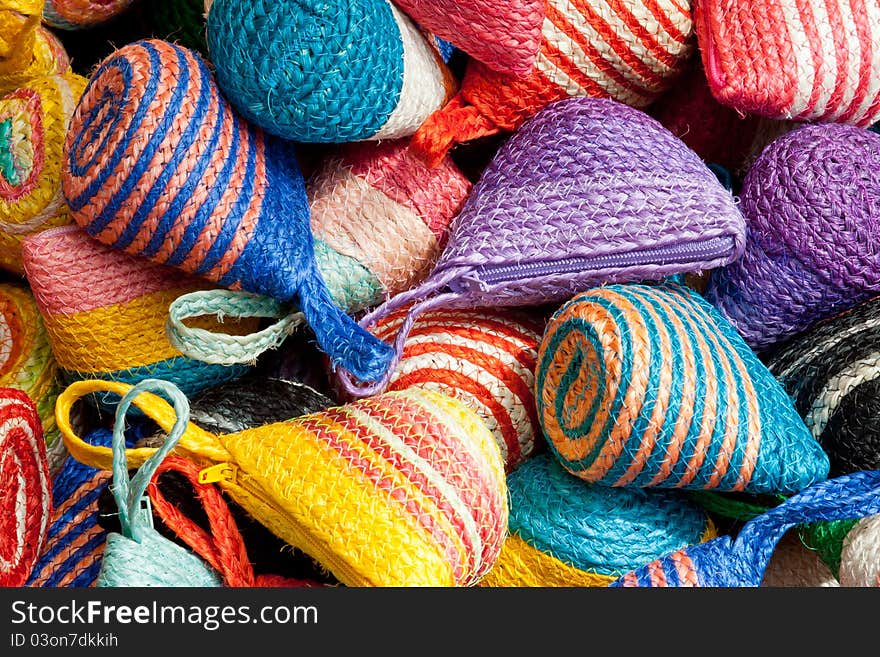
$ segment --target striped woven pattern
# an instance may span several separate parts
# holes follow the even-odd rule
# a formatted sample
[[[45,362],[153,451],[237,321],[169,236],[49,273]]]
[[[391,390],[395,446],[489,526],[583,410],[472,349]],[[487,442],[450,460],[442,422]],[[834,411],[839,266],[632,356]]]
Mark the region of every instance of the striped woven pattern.
[[[606,485],[745,491],[753,493],[794,493],[828,476],[828,458],[809,433],[782,388],[731,327],[696,292],[676,284],[657,285],[610,285],[577,295],[554,315],[546,329],[539,354],[536,388],[539,419],[554,452],[568,470],[587,481]]]
[[[69,73],[36,78],[0,99],[0,267],[19,274],[23,273],[21,258],[21,242],[24,237],[50,227],[70,223],[70,217],[61,189],[61,165],[62,147],[71,117],[86,81],[78,75]]]
[[[860,520],[844,538],[840,569],[840,584],[845,587],[880,587],[880,514]]]
[[[45,6],[43,10],[43,20],[50,25],[57,28],[69,30],[85,29],[106,21],[114,17],[127,9],[132,4],[133,0],[45,0]]]
[[[155,376],[174,382],[189,395],[237,377],[249,369],[245,365],[225,366],[209,364],[183,357],[169,342],[165,334],[168,305],[181,294],[206,287],[205,283],[176,270],[151,263],[117,251],[91,239],[78,227],[68,226],[46,231],[27,239],[24,248],[25,267],[57,362],[68,381],[86,378],[104,378],[132,383]],[[224,331],[246,333],[256,329],[256,320],[224,323]],[[213,316],[194,320],[194,326],[215,330],[219,324]]]
[[[450,100],[456,82],[445,65],[436,44],[389,0],[216,0],[211,4],[207,25],[208,45],[219,83],[230,102],[249,120],[281,138],[302,142],[340,143],[370,139],[394,139],[412,135],[429,115]]]
[[[721,101],[741,111],[752,112],[774,118],[846,123],[867,127],[880,117],[880,6],[873,0],[855,0],[848,2],[833,0],[704,0],[696,4],[697,35],[704,64],[713,93]]]
[[[51,508],[51,485],[46,458],[46,451],[39,417],[32,401],[23,391],[3,387],[0,391],[0,587],[18,587],[23,585],[38,558],[47,533]]]
[[[550,103],[572,96],[610,98],[637,108],[644,108],[657,98],[681,72],[693,49],[693,21],[690,2],[681,0],[546,0],[540,50],[531,73],[523,78],[516,79],[494,71],[478,61],[469,63],[458,95],[442,110],[431,116],[416,134],[414,145],[431,161],[436,161],[454,144],[503,131],[514,131],[528,118]]]
[[[783,135],[766,148],[749,170],[743,182],[740,205],[750,230],[742,258],[712,272],[705,294],[753,348],[762,352],[807,329],[819,321],[880,294],[880,257],[876,244],[876,219],[880,214],[880,182],[875,174],[880,166],[880,134],[850,126],[826,124],[804,126]]]
[[[492,0],[396,0],[395,4],[412,17],[417,24],[448,41],[495,71],[520,76],[528,74],[534,65],[540,46],[543,22],[545,11],[544,0],[511,0],[502,4]]]
[[[460,211],[472,185],[449,158],[433,170],[411,154],[408,139],[347,145],[337,150],[307,182],[312,231],[315,237],[317,265],[337,304],[351,313],[373,305],[422,281],[429,273],[446,242],[450,221]]]
[[[404,346],[401,358],[389,383],[387,390],[404,390],[411,387],[433,390],[454,397],[475,411],[491,430],[500,448],[508,471],[512,470],[532,454],[541,435],[533,391],[537,352],[543,330],[543,322],[534,317],[516,311],[487,308],[470,310],[433,311],[421,316],[414,325]],[[406,316],[406,309],[387,316],[371,330],[382,340],[390,341],[397,333]]]
[[[509,538],[505,541],[499,560],[481,584],[487,586],[606,586],[623,574],[678,549],[714,538],[715,531],[706,514],[679,492],[632,489],[618,490],[586,483],[569,474],[550,454],[541,454],[530,460],[507,478],[510,500]]]
[[[880,428],[876,420],[880,414],[880,297],[864,303],[831,319],[792,339],[773,352],[767,359],[768,368],[783,384],[809,429],[829,456],[832,476],[863,470],[880,469]]]

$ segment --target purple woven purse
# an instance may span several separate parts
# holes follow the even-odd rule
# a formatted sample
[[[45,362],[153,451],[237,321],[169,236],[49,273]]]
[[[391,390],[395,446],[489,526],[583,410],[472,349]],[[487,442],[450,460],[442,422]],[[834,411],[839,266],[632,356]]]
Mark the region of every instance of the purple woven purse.
[[[397,358],[417,316],[431,309],[484,306],[521,306],[560,302],[585,289],[607,282],[630,282],[713,268],[729,263],[740,256],[745,242],[745,221],[731,196],[696,154],[647,114],[614,101],[581,97],[555,102],[526,122],[499,151],[473,189],[460,214],[453,221],[451,239],[427,281],[391,299],[360,320],[365,329],[392,312],[416,301],[394,342]],[[342,368],[336,369],[342,387],[354,397],[374,394],[383,389],[394,372],[396,358],[380,381],[357,383]]]

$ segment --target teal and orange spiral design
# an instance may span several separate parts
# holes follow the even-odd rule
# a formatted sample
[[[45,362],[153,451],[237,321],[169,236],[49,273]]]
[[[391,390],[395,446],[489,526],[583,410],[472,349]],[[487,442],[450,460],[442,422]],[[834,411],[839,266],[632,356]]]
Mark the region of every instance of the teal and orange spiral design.
[[[676,284],[657,285],[612,285],[594,289],[575,297],[559,310],[549,324],[540,349],[536,388],[539,419],[555,454],[570,472],[588,481],[608,485],[780,493],[795,492],[827,477],[828,459],[795,412],[783,390],[738,335],[696,292]]]

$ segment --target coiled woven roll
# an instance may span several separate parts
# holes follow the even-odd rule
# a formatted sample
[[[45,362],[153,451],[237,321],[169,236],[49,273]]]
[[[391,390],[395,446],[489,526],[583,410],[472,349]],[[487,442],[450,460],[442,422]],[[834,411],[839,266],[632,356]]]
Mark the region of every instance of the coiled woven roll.
[[[415,323],[403,348],[401,358],[386,390],[403,390],[412,387],[434,390],[458,399],[477,413],[492,432],[504,458],[506,469],[510,472],[531,455],[541,437],[534,397],[534,374],[538,350],[544,325],[537,317],[512,310],[480,308],[472,310],[433,311],[422,315]],[[388,340],[396,334],[406,317],[406,308],[384,318],[371,331],[381,339]]]
[[[3,387],[0,391],[0,587],[18,587],[24,584],[39,556],[47,534],[52,498],[51,485],[46,458],[46,450],[39,416],[31,399],[22,391]]]
[[[840,567],[840,582],[843,587],[880,587],[880,514],[859,520],[844,539]]]
[[[391,349],[371,336],[334,304],[315,262],[304,183],[291,144],[270,138],[243,122],[224,100],[205,62],[196,53],[166,42],[151,40],[126,45],[104,60],[92,77],[71,123],[64,149],[62,185],[74,218],[92,237],[117,249],[195,274],[226,287],[266,295],[284,303],[296,301],[315,333],[320,346],[336,362],[375,378],[391,358]]]
[[[740,205],[748,223],[749,235],[743,258],[713,272],[705,294],[753,348],[762,351],[806,329],[817,322],[880,293],[880,254],[876,247],[876,218],[880,213],[880,181],[875,174],[880,166],[880,135],[857,127],[837,125],[804,126],[775,140],[755,162],[744,179]]]
[[[68,30],[86,29],[107,21],[123,12],[132,4],[133,0],[45,0],[46,4],[43,10],[43,20],[53,27]]]
[[[509,532],[497,563],[481,584],[487,586],[606,586],[619,576],[670,552],[714,538],[715,531],[705,512],[678,492],[619,489],[589,484],[568,474],[549,453],[536,456],[509,475],[510,509]]]
[[[614,1],[614,9],[603,0],[546,0],[540,52],[530,74],[522,78],[514,78],[494,71],[478,61],[469,62],[459,92],[452,101],[426,121],[414,137],[414,148],[430,162],[436,162],[455,144],[504,131],[514,131],[528,118],[550,103],[573,96],[610,98],[637,108],[645,108],[662,93],[681,72],[694,47],[691,2],[656,2],[652,0],[634,0],[625,7]]]
[[[786,587],[839,587],[840,584],[828,567],[815,552],[806,548],[796,532],[790,531],[780,541],[769,562],[765,571],[761,586],[777,588]]]
[[[408,14],[419,25],[453,44],[494,71],[519,76],[528,74],[533,67],[540,47],[542,25],[545,15],[544,0],[516,0],[500,3],[490,0],[396,0],[395,4]]]
[[[811,432],[829,456],[832,476],[863,470],[880,469],[880,427],[877,420],[880,415],[880,298],[875,298],[821,323],[785,343],[771,353],[765,361],[769,369],[782,383]]]
[[[209,50],[219,83],[226,97],[244,116],[268,132],[292,141],[333,143],[400,138],[412,135],[425,119],[449,100],[455,83],[434,42],[388,0],[216,0],[211,4],[207,25]]]
[[[678,284],[611,285],[578,294],[552,317],[544,334],[538,360],[536,391],[539,419],[554,452],[569,471],[590,482],[619,486],[666,487],[759,493],[793,493],[828,477],[828,458],[810,434],[782,388],[727,322],[695,292]]]
[[[713,92],[718,99],[740,111],[761,114],[773,118],[845,123],[867,126],[880,118],[880,60],[876,53],[880,30],[880,5],[872,1],[841,4],[824,0],[703,0],[695,3],[695,16],[701,55]]]
[[[165,40],[176,42],[183,46],[207,55],[208,51],[206,31],[206,5],[205,0],[153,0],[151,4],[151,12],[152,23],[155,30],[155,35]]]
[[[244,365],[221,366],[185,358],[168,341],[164,332],[169,303],[184,293],[206,287],[206,283],[175,270],[124,254],[91,239],[77,226],[66,226],[45,231],[24,241],[25,268],[57,362],[67,382],[89,378],[104,378],[132,383],[158,376],[174,383],[189,395],[240,376],[251,368]],[[257,320],[245,320],[240,323],[226,323],[223,330],[233,333],[253,332]],[[196,320],[195,326],[216,329],[219,324],[214,317]]]

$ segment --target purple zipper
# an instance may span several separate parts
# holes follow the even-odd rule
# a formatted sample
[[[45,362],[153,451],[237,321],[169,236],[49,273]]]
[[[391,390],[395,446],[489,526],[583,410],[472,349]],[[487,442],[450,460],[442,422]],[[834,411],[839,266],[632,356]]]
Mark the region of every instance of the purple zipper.
[[[568,274],[609,269],[648,265],[687,264],[695,262],[712,260],[730,254],[736,246],[732,236],[720,236],[699,242],[674,246],[652,248],[607,255],[569,258],[547,262],[538,262],[481,267],[449,283],[448,287],[453,292],[459,293],[484,290],[491,285],[506,282],[559,274]]]

